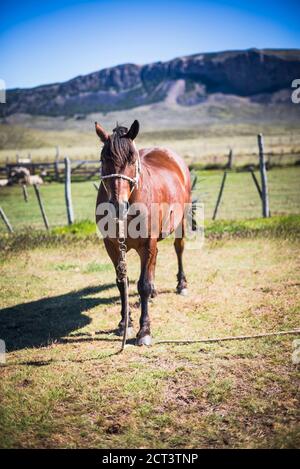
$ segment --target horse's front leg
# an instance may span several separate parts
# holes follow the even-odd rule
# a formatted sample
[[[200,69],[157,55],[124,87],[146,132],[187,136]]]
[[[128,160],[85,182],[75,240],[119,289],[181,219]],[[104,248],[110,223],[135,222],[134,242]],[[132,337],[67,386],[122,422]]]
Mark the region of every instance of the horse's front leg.
[[[141,272],[138,284],[138,290],[140,297],[141,305],[140,329],[137,335],[137,345],[151,345],[152,339],[151,340],[150,321],[148,306],[149,298],[153,290],[153,284],[154,274],[157,252],[157,239],[149,239],[146,243],[138,252],[141,260]]]
[[[116,282],[120,293],[121,301],[121,319],[118,325],[118,329],[117,334],[121,336],[123,336],[125,328],[126,319],[125,314],[125,300],[126,302],[125,297],[124,282],[117,279],[116,278]],[[134,337],[133,321],[132,319],[130,309],[129,311],[128,326],[127,337],[130,338]],[[127,281],[129,284],[129,280],[127,276]]]
[[[121,303],[121,319],[118,325],[117,335],[123,335],[124,333],[126,317],[125,319],[125,313],[126,301],[125,296],[124,281],[119,281],[116,277],[116,283],[120,293]],[[106,238],[104,240],[107,251],[114,265],[117,275],[117,268],[119,260],[119,254],[120,256],[119,248],[112,242]],[[129,310],[128,330],[127,337],[132,338],[134,334],[133,323],[130,312]],[[129,282],[128,277],[126,282]]]

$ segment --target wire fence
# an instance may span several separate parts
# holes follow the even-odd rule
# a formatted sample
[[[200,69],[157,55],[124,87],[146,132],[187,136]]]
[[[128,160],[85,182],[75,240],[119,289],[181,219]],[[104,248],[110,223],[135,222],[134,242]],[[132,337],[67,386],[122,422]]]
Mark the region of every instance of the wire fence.
[[[228,172],[219,209],[217,215],[217,219],[237,219],[258,218],[262,216],[262,207],[260,197],[256,187],[252,179],[251,172]],[[300,213],[300,167],[293,168],[273,169],[268,172],[268,183],[271,215],[292,214],[296,214]],[[219,171],[203,171],[198,173],[198,179],[195,194],[199,203],[204,203],[205,219],[212,219],[216,204],[217,196],[222,181],[223,173]],[[260,176],[258,171],[254,172],[259,182]]]
[[[259,194],[254,184],[250,172],[229,172],[228,172],[222,198],[217,215],[217,219],[237,220],[241,219],[258,218],[262,216],[262,207]],[[300,166],[286,168],[274,168],[268,172],[268,179],[270,206],[271,215],[288,214],[300,214]],[[15,231],[30,226],[34,228],[44,229],[44,224],[33,186],[27,186],[28,201],[25,202],[22,186],[15,185],[13,186],[0,188],[0,204]],[[68,221],[65,201],[64,184],[52,182],[40,186],[40,194],[49,223],[50,228],[66,225]],[[196,188],[194,194],[200,202],[204,204],[205,220],[211,220],[213,215],[223,175],[223,171],[198,171]],[[75,221],[88,220],[95,222],[96,191],[92,181],[85,182],[72,182],[72,193]],[[0,221],[0,232],[7,232],[5,224]],[[260,176],[257,170],[255,174],[260,183]]]
[[[0,206],[2,207],[15,231],[29,226],[38,229],[44,229],[44,224],[33,186],[27,186],[28,198],[28,202],[25,202],[21,186],[17,185],[0,189]],[[44,184],[40,186],[40,194],[49,223],[50,229],[59,226],[67,225],[68,221],[67,216],[64,185],[59,183],[53,183],[49,184]],[[72,184],[72,197],[75,215],[75,221],[84,220],[89,220],[94,221],[95,217],[95,206],[97,194],[92,182],[76,182]],[[6,231],[4,224],[0,224],[0,232]]]

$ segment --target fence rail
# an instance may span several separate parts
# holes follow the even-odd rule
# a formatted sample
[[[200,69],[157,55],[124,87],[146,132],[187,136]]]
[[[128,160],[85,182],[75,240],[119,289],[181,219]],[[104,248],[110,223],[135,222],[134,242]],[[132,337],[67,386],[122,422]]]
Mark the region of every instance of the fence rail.
[[[13,169],[23,167],[29,170],[31,175],[41,174],[43,178],[48,181],[64,181],[64,176],[65,164],[63,160],[55,160],[52,162],[25,162],[7,163],[0,167],[0,179],[10,179]],[[96,160],[71,160],[71,174],[76,178],[84,180],[89,180],[96,176],[99,169],[99,162]]]

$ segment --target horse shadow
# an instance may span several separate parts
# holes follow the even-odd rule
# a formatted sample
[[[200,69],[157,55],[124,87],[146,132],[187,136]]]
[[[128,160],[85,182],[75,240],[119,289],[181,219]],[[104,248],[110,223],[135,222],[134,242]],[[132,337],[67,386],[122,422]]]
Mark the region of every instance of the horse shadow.
[[[53,342],[64,342],[63,338],[72,332],[82,328],[92,322],[92,319],[83,313],[97,306],[107,304],[112,304],[119,299],[119,296],[99,297],[86,297],[89,295],[97,294],[115,286],[115,284],[110,283],[98,286],[94,286],[48,298],[44,298],[34,301],[20,304],[0,310],[0,338],[5,341],[7,351],[13,351],[28,348],[41,347],[46,346]],[[115,331],[100,331],[104,333],[111,333]]]

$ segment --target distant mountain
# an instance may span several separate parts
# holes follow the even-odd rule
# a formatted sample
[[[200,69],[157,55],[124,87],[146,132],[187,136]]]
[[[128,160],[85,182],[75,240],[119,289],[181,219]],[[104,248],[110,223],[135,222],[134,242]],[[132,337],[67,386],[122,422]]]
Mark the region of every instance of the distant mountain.
[[[68,116],[133,108],[142,105],[163,102],[185,106],[191,106],[207,101],[210,95],[234,95],[240,97],[247,97],[256,102],[287,102],[291,93],[291,83],[293,79],[300,78],[300,50],[251,49],[244,51],[229,51],[214,53],[206,53],[176,58],[167,62],[158,62],[142,66],[133,64],[125,64],[105,69],[64,82],[41,86],[29,89],[13,89],[7,91],[7,103],[0,106],[1,117],[17,113],[56,116]]]

